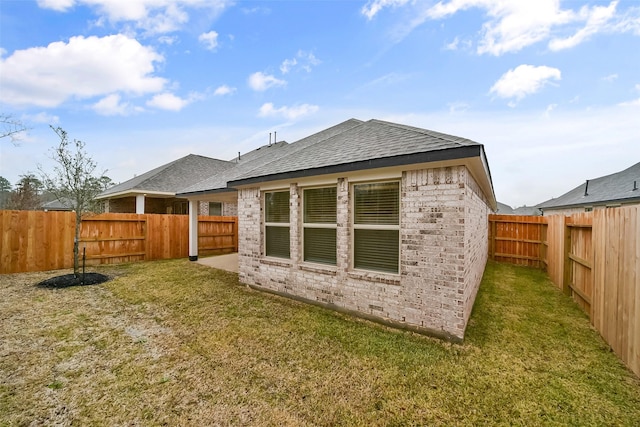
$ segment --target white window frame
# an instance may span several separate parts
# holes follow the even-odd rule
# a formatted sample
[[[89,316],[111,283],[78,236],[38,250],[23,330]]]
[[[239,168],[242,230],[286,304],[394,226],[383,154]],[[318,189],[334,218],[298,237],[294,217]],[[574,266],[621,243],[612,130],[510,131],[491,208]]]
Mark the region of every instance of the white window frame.
[[[401,184],[400,180],[395,179],[393,180],[380,180],[357,182],[352,182],[350,186],[350,202],[351,206],[350,224],[352,229],[351,238],[351,269],[357,271],[379,274],[400,275],[401,255],[401,236],[400,229],[402,204],[401,201]],[[355,218],[356,214],[355,209],[355,189],[358,185],[377,184],[384,184],[387,183],[397,183],[398,187],[398,225],[387,224],[385,225],[363,224],[355,224]],[[357,229],[370,230],[393,230],[398,232],[398,263],[396,272],[358,268],[355,267],[355,242]]]
[[[288,205],[290,210],[290,198],[291,196],[290,189],[280,189],[265,191],[262,192],[263,223],[262,231],[263,239],[263,255],[270,258],[286,260],[291,260],[291,243],[289,240],[289,256],[288,258],[271,255],[267,255],[267,227],[280,227],[289,229],[289,236],[291,236],[291,212],[289,212],[289,222],[267,222],[267,218],[266,205],[267,194],[272,193],[285,193],[285,192],[289,194],[289,200]]]
[[[336,189],[336,212],[338,207],[337,198],[337,185],[329,185],[327,186],[317,186],[305,188],[303,190],[302,201],[303,199],[301,216],[302,218],[302,237],[301,241],[302,245],[302,261],[306,263],[312,263],[325,266],[337,266],[337,211],[336,214],[336,223],[309,223],[305,222],[305,202],[306,204],[305,192],[311,190],[316,190],[326,188],[332,188]],[[304,234],[305,234],[307,228],[313,228],[332,229],[336,230],[336,245],[335,249],[336,253],[336,264],[322,263],[313,261],[309,261],[305,260],[305,251],[304,246],[305,238]]]

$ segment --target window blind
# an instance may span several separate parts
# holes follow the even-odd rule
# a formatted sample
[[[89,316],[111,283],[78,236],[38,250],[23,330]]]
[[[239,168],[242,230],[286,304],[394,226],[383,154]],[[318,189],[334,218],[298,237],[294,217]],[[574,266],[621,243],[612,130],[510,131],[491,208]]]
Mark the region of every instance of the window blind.
[[[396,225],[399,224],[399,186],[397,182],[365,184],[355,185],[354,204],[354,223],[359,224],[381,225],[390,224]]]
[[[290,258],[290,232],[289,223],[290,219],[289,198],[289,191],[283,191],[279,192],[269,192],[264,194],[265,202],[265,255],[283,258]]]
[[[385,182],[381,183],[362,184],[354,185],[354,236],[353,240],[354,268],[377,271],[395,273],[399,273],[399,182]]]
[[[324,188],[308,189],[304,190],[303,209],[304,234],[303,237],[303,259],[305,261],[336,265],[336,254],[337,250],[336,243],[336,202],[337,192],[336,187],[326,187]]]

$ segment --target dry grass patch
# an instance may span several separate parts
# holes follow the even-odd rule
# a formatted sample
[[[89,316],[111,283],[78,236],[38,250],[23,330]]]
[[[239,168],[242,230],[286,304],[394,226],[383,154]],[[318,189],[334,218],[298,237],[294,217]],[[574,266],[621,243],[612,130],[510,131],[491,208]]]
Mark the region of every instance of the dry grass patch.
[[[120,425],[475,425],[479,424],[640,425],[640,381],[624,368],[593,330],[585,316],[538,271],[501,264],[488,265],[464,345],[453,345],[418,335],[397,331],[294,301],[253,291],[239,284],[236,275],[180,260],[137,264],[98,269],[115,279],[102,285],[62,289],[40,289],[32,286],[48,274],[0,275],[0,425]]]

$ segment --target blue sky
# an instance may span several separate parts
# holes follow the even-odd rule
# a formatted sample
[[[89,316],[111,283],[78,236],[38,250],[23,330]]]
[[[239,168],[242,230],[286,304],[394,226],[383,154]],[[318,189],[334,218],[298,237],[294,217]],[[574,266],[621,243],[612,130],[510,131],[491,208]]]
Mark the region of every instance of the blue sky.
[[[116,183],[191,153],[226,159],[268,143],[270,131],[289,143],[350,118],[387,120],[466,137],[485,145],[497,198],[511,206],[532,205],[560,195],[588,179],[620,171],[640,161],[640,1],[477,0],[255,1],[191,0],[1,0],[0,5],[0,112],[21,120],[31,128],[17,143],[0,139],[0,174],[14,184],[22,174],[53,168],[47,152],[59,142],[49,125],[62,126],[72,137],[86,142],[87,151]]]

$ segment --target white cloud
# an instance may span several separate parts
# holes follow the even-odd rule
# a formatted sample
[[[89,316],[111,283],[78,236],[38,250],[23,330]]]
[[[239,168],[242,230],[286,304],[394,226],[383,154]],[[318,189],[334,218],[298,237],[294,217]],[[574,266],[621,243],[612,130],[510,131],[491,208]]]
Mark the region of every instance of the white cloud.
[[[440,1],[426,12],[426,17],[433,19],[442,19],[471,8],[477,7],[485,10],[489,18],[482,26],[482,36],[477,48],[479,54],[489,53],[495,55],[518,51],[525,47],[543,40],[549,37],[552,26],[569,23],[573,18],[573,13],[568,10],[561,10],[558,0],[517,1],[505,0],[453,0],[446,3]]]
[[[65,11],[74,6],[75,0],[37,0],[38,7],[60,11]]]
[[[585,6],[581,9],[579,13],[581,20],[586,20],[585,26],[570,37],[562,38],[555,38],[550,41],[549,47],[552,51],[556,51],[573,47],[589,39],[589,37],[603,31],[614,16],[618,2],[614,1],[608,7],[595,6],[591,9]]]
[[[287,74],[289,72],[294,68],[301,69],[307,72],[311,72],[312,68],[322,63],[312,52],[302,51],[304,50],[299,50],[294,58],[284,60],[280,67],[280,69],[283,74]]]
[[[501,98],[514,98],[518,101],[528,95],[534,94],[544,87],[550,80],[561,80],[561,72],[559,69],[546,66],[534,66],[525,64],[517,67],[503,74],[497,82],[490,88],[490,93],[494,93]]]
[[[464,102],[451,102],[447,104],[449,112],[453,114],[453,113],[457,113],[464,112],[468,110],[470,106],[468,103]]]
[[[0,67],[3,71],[3,89],[0,94],[0,101],[15,105],[33,105],[45,107],[54,107],[73,97],[88,98],[120,92],[140,94],[160,92],[166,84],[166,79],[154,76],[154,64],[165,59],[149,47],[143,46],[137,41],[122,35],[113,35],[100,38],[93,36],[86,38],[82,36],[73,37],[67,42],[54,42],[45,47],[37,47],[16,51],[8,57],[0,59]]]
[[[612,73],[614,74],[611,74],[602,78],[602,80],[609,81],[607,82],[612,82],[616,80],[619,77],[617,73]]]
[[[543,116],[548,118],[550,117],[552,112],[557,108],[558,104],[552,104],[548,105]]]
[[[285,59],[282,64],[281,63],[280,69],[283,74],[287,74],[291,69],[293,67],[297,64],[297,60],[294,58],[292,59]]]
[[[158,42],[168,45],[172,45],[178,41],[178,37],[174,36],[162,36],[158,37]]]
[[[222,96],[234,93],[236,90],[236,88],[227,86],[228,85],[221,85],[223,86],[219,86],[214,92],[214,96]]]
[[[372,19],[375,15],[383,9],[387,7],[396,7],[401,6],[409,2],[409,0],[371,0],[361,9],[361,13],[367,17],[368,19]]]
[[[34,115],[26,115],[23,117],[23,121],[26,122],[41,123],[54,125],[59,123],[59,116],[49,114],[45,112],[41,112]]]
[[[286,81],[278,79],[272,75],[268,75],[261,72],[257,72],[250,75],[248,81],[249,85],[253,90],[258,91],[264,91],[272,87],[282,86],[286,85]]]
[[[640,98],[634,100],[620,103],[619,106],[628,107],[633,107],[640,106]],[[636,84],[635,87],[635,91],[640,92],[640,84]]]
[[[133,110],[132,106],[126,102],[121,102],[121,96],[117,94],[110,94],[99,101],[92,106],[92,109],[101,115],[106,116],[113,116],[118,115],[125,116],[132,112]]]
[[[100,20],[105,19],[114,24],[123,22],[132,23],[137,28],[142,29],[151,34],[158,34],[176,31],[185,25],[189,20],[187,9],[192,8],[207,9],[207,14],[211,16],[219,15],[233,1],[229,0],[130,0],[126,1],[120,0],[38,0],[39,7],[65,12],[77,5],[82,5],[92,8],[100,16]]]
[[[459,41],[460,43],[459,37],[456,36],[452,42],[445,44],[445,50],[456,50],[458,49]]]
[[[158,94],[146,103],[148,106],[160,109],[172,111],[179,111],[192,102],[196,97],[192,97],[185,99],[181,98],[169,92]]]
[[[298,118],[304,116],[316,113],[319,109],[317,105],[304,104],[291,107],[284,106],[279,108],[275,108],[273,103],[266,103],[261,106],[258,115],[260,117],[282,117],[289,120],[293,120]]]
[[[215,31],[211,31],[206,33],[201,34],[198,38],[199,41],[204,44],[206,49],[209,50],[215,50],[218,45],[218,33]]]
[[[548,40],[550,50],[558,50],[573,47],[589,39],[592,35],[602,32],[630,32],[640,35],[640,19],[636,16],[640,13],[637,8],[629,8],[626,13],[616,13],[618,1],[613,1],[607,6],[584,6],[577,11],[562,7],[560,0],[538,0],[534,1],[516,0],[442,0],[434,4],[429,2],[398,0],[372,0],[362,9],[362,13],[370,19],[384,8],[404,6],[413,8],[409,22],[402,22],[394,35],[398,42],[426,21],[446,19],[456,14],[473,8],[483,10],[486,14],[486,18],[481,28],[476,50],[478,54],[501,55],[510,52],[516,52],[528,46]],[[449,48],[458,47],[454,44],[448,44]],[[566,37],[567,32],[573,34]],[[573,4],[569,2],[563,4]]]

